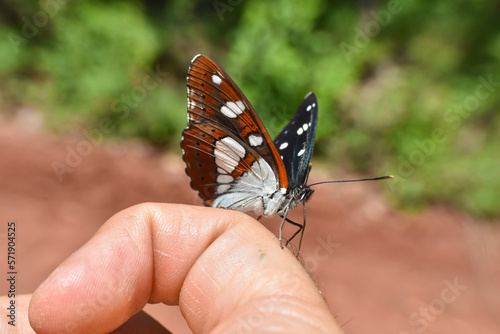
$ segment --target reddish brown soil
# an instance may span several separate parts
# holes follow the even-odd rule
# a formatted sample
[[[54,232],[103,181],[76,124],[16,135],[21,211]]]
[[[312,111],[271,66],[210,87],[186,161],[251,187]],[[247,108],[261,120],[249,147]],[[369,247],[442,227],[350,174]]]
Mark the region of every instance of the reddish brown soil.
[[[485,223],[443,207],[436,207],[414,216],[397,211],[390,207],[380,193],[378,183],[355,183],[319,187],[307,207],[308,223],[303,246],[304,263],[322,290],[327,301],[346,333],[500,333],[500,224]],[[62,183],[58,181],[51,165],[54,161],[64,162],[68,146],[76,149],[81,136],[59,138],[11,122],[0,124],[0,220],[3,246],[7,221],[16,221],[18,229],[18,293],[31,293],[59,263],[89,239],[92,235],[111,215],[129,206],[145,201],[188,203],[200,203],[196,195],[190,188],[179,156],[161,154],[145,146],[137,144],[103,144],[92,146],[92,150],[71,173],[64,174]],[[149,305],[145,308],[174,333],[189,333],[177,307]],[[278,219],[263,220],[273,231],[277,231]],[[321,179],[314,170],[312,181]],[[299,221],[301,210],[295,213]]]

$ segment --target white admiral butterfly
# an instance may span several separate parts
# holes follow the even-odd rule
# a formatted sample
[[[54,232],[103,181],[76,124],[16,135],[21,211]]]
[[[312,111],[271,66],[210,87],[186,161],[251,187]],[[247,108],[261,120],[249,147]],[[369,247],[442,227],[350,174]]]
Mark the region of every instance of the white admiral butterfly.
[[[245,212],[253,212],[261,216],[281,215],[282,219],[279,236],[280,245],[282,245],[282,231],[285,220],[299,228],[286,244],[301,232],[297,256],[300,251],[300,247],[305,226],[305,203],[314,191],[306,184],[311,165],[311,160],[317,123],[318,107],[316,96],[312,93],[307,94],[290,122],[273,141],[248,100],[229,76],[207,56],[198,55],[193,58],[188,73],[187,82],[188,125],[184,131],[181,145],[187,174],[190,178],[191,187],[197,191],[207,206],[230,209]],[[304,217],[303,224],[295,223],[287,218],[288,212],[303,203]],[[391,178],[387,177],[364,179],[369,180]],[[320,182],[350,182],[354,180]]]

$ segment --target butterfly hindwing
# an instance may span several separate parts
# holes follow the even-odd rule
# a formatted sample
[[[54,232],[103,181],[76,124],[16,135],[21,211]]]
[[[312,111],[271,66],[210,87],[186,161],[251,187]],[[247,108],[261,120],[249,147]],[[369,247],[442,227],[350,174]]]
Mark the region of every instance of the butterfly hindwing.
[[[183,157],[186,164],[186,172],[190,176],[192,188],[198,191],[200,195],[207,204],[211,205],[216,198],[225,192],[229,192],[234,182],[245,173],[252,173],[262,180],[268,175],[257,175],[261,173],[269,173],[260,168],[263,164],[254,162],[265,160],[277,178],[281,188],[288,188],[288,180],[285,167],[265,128],[249,102],[241,91],[226,73],[210,59],[202,55],[198,55],[192,60],[187,77],[188,99],[188,127],[184,130],[181,145],[184,152]]]
[[[307,94],[292,119],[275,139],[274,143],[283,160],[286,170],[288,176],[289,186],[291,188],[304,184],[306,180],[310,162],[312,157],[315,136],[317,124],[318,112],[318,104],[315,94],[311,92]]]

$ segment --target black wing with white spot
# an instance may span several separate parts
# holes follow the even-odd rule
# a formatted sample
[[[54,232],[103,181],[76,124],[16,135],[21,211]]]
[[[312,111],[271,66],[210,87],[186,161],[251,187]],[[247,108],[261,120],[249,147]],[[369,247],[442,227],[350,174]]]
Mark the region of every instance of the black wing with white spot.
[[[310,92],[305,97],[292,119],[288,124],[276,138],[274,143],[284,163],[288,178],[289,188],[293,189],[296,186],[304,184],[306,180],[310,162],[312,157],[316,130],[318,113],[318,106],[317,99],[314,93]]]

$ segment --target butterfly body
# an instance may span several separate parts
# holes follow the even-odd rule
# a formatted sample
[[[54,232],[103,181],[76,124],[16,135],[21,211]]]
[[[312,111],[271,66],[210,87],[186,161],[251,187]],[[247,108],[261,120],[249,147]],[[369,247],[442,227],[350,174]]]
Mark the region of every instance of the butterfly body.
[[[302,228],[302,225],[291,222],[286,217],[289,211],[306,202],[314,191],[306,185],[307,178],[310,168],[318,113],[316,96],[311,92],[307,95],[290,122],[273,141],[248,100],[228,75],[208,57],[197,55],[192,61],[188,72],[187,81],[188,126],[183,132],[181,144],[187,174],[190,178],[191,187],[197,191],[207,206],[230,209],[245,212],[253,212],[261,216],[279,215],[283,217],[282,226],[285,220]]]

